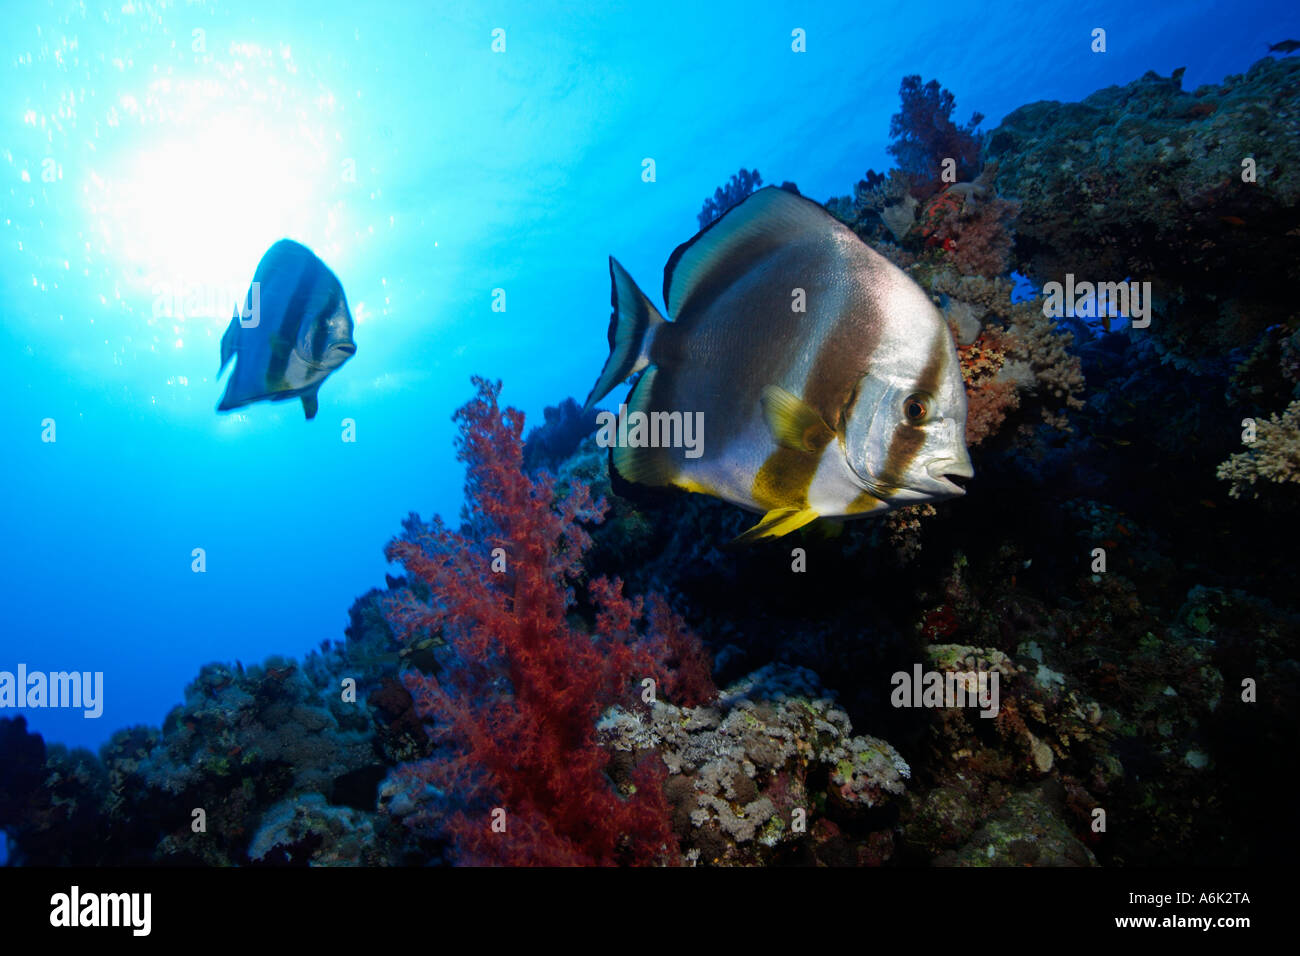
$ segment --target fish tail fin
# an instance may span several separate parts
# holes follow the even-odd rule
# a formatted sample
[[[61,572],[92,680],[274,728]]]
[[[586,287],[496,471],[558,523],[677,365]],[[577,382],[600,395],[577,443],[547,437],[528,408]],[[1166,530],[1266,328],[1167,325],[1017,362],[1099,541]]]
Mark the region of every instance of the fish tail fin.
[[[237,311],[221,339],[221,363],[218,373],[220,375],[229,361],[234,355],[236,351],[240,329],[239,316]]]
[[[608,333],[610,353],[600,376],[586,401],[584,411],[588,410],[621,382],[650,364],[650,347],[657,330],[667,322],[622,266],[611,256],[610,261],[612,313]]]

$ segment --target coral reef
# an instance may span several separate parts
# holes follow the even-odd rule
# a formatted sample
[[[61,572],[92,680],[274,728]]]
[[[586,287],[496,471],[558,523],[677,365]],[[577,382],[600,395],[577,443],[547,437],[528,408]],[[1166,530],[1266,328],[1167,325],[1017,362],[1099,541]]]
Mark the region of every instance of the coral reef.
[[[355,600],[345,635],[303,659],[205,665],[161,727],[124,728],[97,755],[44,742],[19,720],[0,720],[0,821],[12,861],[23,864],[369,865],[486,862],[1010,866],[1290,865],[1300,847],[1275,767],[1298,747],[1300,615],[1292,554],[1275,543],[1300,538],[1300,499],[1288,492],[1300,460],[1300,316],[1293,307],[1300,63],[1269,60],[1192,95],[1154,74],[1072,104],[1033,104],[1011,114],[973,155],[974,129],[951,123],[952,99],[934,84],[906,83],[896,170],[872,173],[826,207],[929,292],[951,327],[969,397],[968,437],[977,474],[963,500],[898,510],[879,520],[815,523],[776,543],[724,552],[749,517],[706,496],[621,486],[572,401],[559,404],[522,450],[522,422],[487,383],[459,415],[468,504],[458,529],[412,518],[388,551],[407,571]],[[1043,316],[1042,302],[1006,272],[1013,265],[1035,278],[1151,278],[1158,292],[1150,329]],[[962,706],[894,706],[890,676],[918,667],[950,677],[975,671],[999,677],[996,716]],[[944,149],[967,158],[956,183],[929,180]],[[1256,159],[1257,182],[1240,182],[1239,159]],[[1243,447],[1241,420],[1256,418],[1256,442]],[[713,198],[757,185],[756,171]]]
[[[169,712],[161,730],[140,726],[116,732],[97,757],[87,751],[50,747],[41,785],[32,795],[15,836],[32,863],[81,864],[159,862],[222,865],[257,863],[250,847],[269,807],[280,800],[313,802],[349,810],[352,821],[375,817],[378,784],[385,771],[366,706],[346,701],[340,691],[341,674],[331,674],[321,654],[302,664],[274,657],[261,666],[207,664],[186,690],[186,702]],[[367,852],[366,862],[396,862],[394,846],[378,835]],[[268,830],[259,837],[264,852],[275,846]],[[382,832],[384,820],[377,817],[373,829]]]
[[[953,263],[961,273],[991,278],[1005,273],[1008,267],[1013,243],[1013,233],[1010,226],[1018,211],[1018,203],[995,197],[979,204],[968,199],[963,204],[947,204],[936,218],[929,235],[951,253]],[[940,195],[948,196],[951,189]]]

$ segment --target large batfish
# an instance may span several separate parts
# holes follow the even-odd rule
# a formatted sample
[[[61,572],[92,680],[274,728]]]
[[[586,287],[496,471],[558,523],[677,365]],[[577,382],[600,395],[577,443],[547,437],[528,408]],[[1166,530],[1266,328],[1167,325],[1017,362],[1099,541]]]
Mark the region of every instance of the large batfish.
[[[738,542],[783,535],[819,517],[854,517],[881,513],[893,507],[963,495],[964,489],[951,479],[974,477],[965,443],[966,397],[952,334],[940,312],[917,284],[814,202],[779,188],[760,189],[674,251],[665,269],[664,298],[672,322],[665,319],[616,260],[610,259],[613,308],[609,331],[610,356],[586,403],[588,409],[633,373],[642,372],[615,427],[602,428],[601,442],[611,447],[611,465],[625,480],[710,494],[764,515]]]

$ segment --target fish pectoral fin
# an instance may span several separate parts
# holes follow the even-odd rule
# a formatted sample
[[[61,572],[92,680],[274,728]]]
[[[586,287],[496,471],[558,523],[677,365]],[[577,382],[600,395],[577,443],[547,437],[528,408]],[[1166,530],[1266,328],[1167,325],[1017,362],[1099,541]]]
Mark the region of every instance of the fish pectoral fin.
[[[305,414],[306,420],[311,420],[317,415],[318,409],[318,397],[315,391],[301,395],[301,399]]]
[[[729,543],[733,546],[748,544],[768,538],[780,537],[805,525],[817,518],[818,514],[813,508],[777,508],[767,512],[759,523]]]
[[[764,417],[775,441],[780,445],[798,451],[818,454],[834,436],[834,432],[817,411],[795,395],[776,385],[767,385],[762,389],[761,400]]]

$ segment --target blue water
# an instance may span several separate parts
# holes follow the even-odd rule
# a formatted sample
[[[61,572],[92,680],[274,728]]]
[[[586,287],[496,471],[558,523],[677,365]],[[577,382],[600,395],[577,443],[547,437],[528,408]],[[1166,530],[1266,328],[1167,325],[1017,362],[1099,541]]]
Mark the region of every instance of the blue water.
[[[720,3],[592,4],[204,3],[167,7],[130,0],[113,4],[52,2],[7,14],[0,71],[0,289],[0,434],[3,438],[0,669],[104,671],[105,708],[97,721],[76,711],[26,710],[30,724],[53,740],[95,746],[121,725],[159,722],[203,662],[300,654],[342,633],[352,598],[384,580],[383,547],[407,511],[457,513],[462,475],[452,456],[450,413],[468,396],[473,372],[505,379],[504,398],[539,422],[542,406],[588,391],[605,357],[609,296],[606,256],[614,253],[654,297],[669,252],[693,233],[701,201],[743,164],[818,199],[847,194],[868,167],[885,169],[888,123],[904,73],[937,78],[957,95],[959,121],[980,110],[989,129],[1013,108],[1038,99],[1076,100],[1103,86],[1186,66],[1185,89],[1247,69],[1272,41],[1300,36],[1300,18],[1287,4],[1038,2],[1013,4]],[[311,245],[341,277],[357,320],[358,354],[321,389],[319,418],[306,423],[296,401],[216,415],[218,342],[264,248],[285,235]],[[1091,29],[1107,29],[1107,53],[1090,52]],[[791,52],[792,29],[806,30],[807,53]],[[206,572],[191,571],[193,548],[206,550]],[[506,290],[506,312],[492,312],[493,289]],[[505,53],[491,51],[493,29],[505,29]],[[355,421],[357,442],[342,442],[343,419]],[[642,181],[643,159],[655,160],[656,181]],[[54,420],[56,442],[42,442],[45,419]]]

